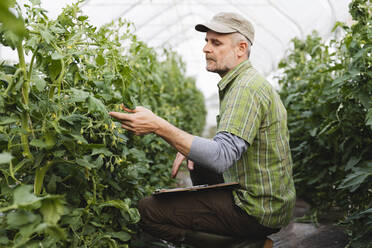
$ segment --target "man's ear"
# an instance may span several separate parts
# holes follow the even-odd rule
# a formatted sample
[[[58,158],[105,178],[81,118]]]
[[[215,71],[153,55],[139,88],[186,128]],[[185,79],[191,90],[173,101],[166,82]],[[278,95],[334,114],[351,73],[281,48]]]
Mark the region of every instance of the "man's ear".
[[[247,42],[243,41],[240,41],[237,46],[237,53],[238,57],[242,57],[246,55],[247,53],[248,46]]]

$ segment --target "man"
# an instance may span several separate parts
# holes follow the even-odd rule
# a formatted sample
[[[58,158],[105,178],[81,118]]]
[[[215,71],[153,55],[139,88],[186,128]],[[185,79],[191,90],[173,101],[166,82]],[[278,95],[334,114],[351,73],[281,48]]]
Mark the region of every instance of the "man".
[[[110,112],[111,116],[121,121],[123,128],[130,130],[139,135],[143,134],[156,133],[179,151],[173,165],[172,176],[176,176],[179,166],[186,158],[193,184],[214,184],[224,182],[238,182],[242,188],[233,190],[218,189],[171,195],[161,197],[151,196],[140,201],[139,206],[142,227],[152,235],[175,243],[193,244],[197,247],[227,247],[240,240],[264,240],[266,236],[278,231],[289,223],[295,199],[295,191],[292,176],[292,165],[286,119],[286,111],[278,95],[272,87],[249,63],[250,48],[254,41],[254,29],[250,22],[240,15],[233,13],[218,13],[209,23],[196,25],[195,30],[206,33],[204,51],[206,55],[206,70],[220,74],[222,80],[218,83],[220,98],[220,113],[217,117],[217,135],[211,140],[191,135],[177,128],[143,107],[137,107],[134,111],[126,109],[127,113]]]

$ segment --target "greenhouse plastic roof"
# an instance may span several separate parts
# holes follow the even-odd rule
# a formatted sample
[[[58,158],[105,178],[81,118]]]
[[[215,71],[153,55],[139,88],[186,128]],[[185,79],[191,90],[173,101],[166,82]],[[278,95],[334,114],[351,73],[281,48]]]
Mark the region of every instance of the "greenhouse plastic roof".
[[[346,22],[350,18],[348,14],[348,5],[351,0],[221,0],[99,0],[86,0],[82,5],[83,12],[88,15],[92,24],[99,26],[117,19],[121,17],[134,23],[138,37],[152,47],[171,47],[181,55],[187,64],[187,71],[189,75],[193,75],[197,77],[199,87],[207,97],[215,92],[208,92],[209,84],[215,85],[218,80],[218,76],[205,71],[205,60],[202,52],[205,34],[197,32],[194,28],[195,24],[209,20],[215,14],[222,11],[236,12],[242,14],[251,21],[255,27],[256,33],[255,43],[252,48],[251,61],[262,74],[268,75],[275,70],[279,61],[285,54],[289,47],[290,41],[293,37],[303,38],[313,30],[317,30],[323,37],[327,37],[336,21]],[[56,1],[42,0],[42,6],[49,11],[50,17],[55,17],[65,5],[77,1],[69,0],[60,0]],[[0,55],[4,57],[6,55],[3,51]],[[23,0],[18,3],[27,2]]]
[[[327,37],[336,21],[351,22],[348,12],[349,0],[219,0],[97,0],[86,0],[82,5],[83,13],[88,15],[91,23],[97,27],[122,17],[134,23],[137,34],[139,38],[155,48],[164,47],[171,47],[180,54],[187,65],[187,73],[196,77],[198,86],[203,92],[207,98],[216,93],[219,76],[205,71],[205,60],[202,51],[205,34],[195,31],[195,24],[209,20],[215,14],[222,11],[236,12],[243,15],[252,22],[256,30],[255,43],[252,48],[251,61],[256,68],[270,79],[270,74],[275,71],[278,63],[290,46],[290,40],[295,37],[303,38],[313,30],[317,30],[323,37]],[[69,0],[41,0],[43,8],[49,11],[49,16],[55,18],[65,5],[77,1]],[[8,51],[0,47],[0,55],[3,59],[7,59]],[[17,1],[22,4],[27,1]]]

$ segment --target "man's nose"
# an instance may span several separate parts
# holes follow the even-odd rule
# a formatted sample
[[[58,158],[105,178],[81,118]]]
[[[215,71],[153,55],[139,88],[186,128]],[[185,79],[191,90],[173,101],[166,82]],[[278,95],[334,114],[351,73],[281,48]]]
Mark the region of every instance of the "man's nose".
[[[209,44],[208,43],[204,45],[206,46],[203,47],[203,52],[206,53],[210,53],[211,52],[211,48]]]

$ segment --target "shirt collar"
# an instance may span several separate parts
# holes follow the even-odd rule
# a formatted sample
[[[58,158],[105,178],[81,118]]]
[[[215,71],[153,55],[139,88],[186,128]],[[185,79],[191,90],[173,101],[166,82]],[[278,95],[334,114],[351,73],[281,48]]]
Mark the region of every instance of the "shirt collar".
[[[243,71],[251,67],[253,67],[252,66],[249,60],[245,60],[239,64],[231,70],[219,81],[218,86],[220,91],[223,91],[226,86],[232,81]]]

